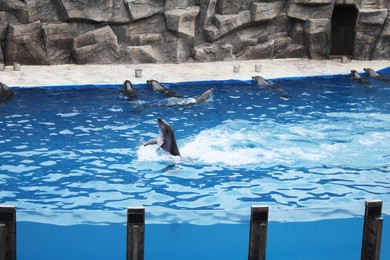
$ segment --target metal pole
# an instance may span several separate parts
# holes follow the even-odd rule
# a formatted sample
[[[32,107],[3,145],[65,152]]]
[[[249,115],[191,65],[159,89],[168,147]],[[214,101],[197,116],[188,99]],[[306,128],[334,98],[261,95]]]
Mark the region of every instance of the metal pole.
[[[266,260],[266,239],[267,235],[268,217],[268,206],[251,206],[250,231],[250,236],[249,253],[248,260]]]
[[[128,208],[127,213],[127,260],[144,260],[144,244],[145,222],[145,208]]]
[[[382,201],[365,201],[365,216],[364,223],[363,236],[361,256],[361,260],[380,260],[380,255],[381,243],[383,223],[383,218],[381,217],[382,207]]]

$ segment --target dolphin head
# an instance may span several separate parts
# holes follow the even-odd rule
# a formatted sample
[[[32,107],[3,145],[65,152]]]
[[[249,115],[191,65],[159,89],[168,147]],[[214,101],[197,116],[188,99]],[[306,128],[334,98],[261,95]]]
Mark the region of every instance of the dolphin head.
[[[136,100],[137,98],[137,94],[135,89],[132,84],[129,80],[125,80],[125,81],[122,86],[122,90],[127,97],[131,100]]]
[[[214,88],[212,88],[206,91],[196,98],[195,99],[196,103],[200,103],[206,101],[212,97],[214,90]]]
[[[164,150],[175,156],[180,156],[180,154],[176,141],[173,129],[167,122],[160,118],[157,119],[157,120],[159,128],[159,136],[157,141],[158,149],[162,148]]]
[[[151,79],[152,80],[147,80],[147,84],[150,86],[153,91],[157,91],[164,90],[164,88],[158,81]]]
[[[351,70],[351,74],[353,78],[358,79],[356,78],[360,78],[360,76],[356,70]]]
[[[270,85],[263,77],[259,76],[255,76],[253,77],[252,78],[252,79],[257,85],[262,86],[266,86]]]
[[[126,91],[135,91],[135,90],[132,84],[129,80],[125,80],[124,84],[123,85],[123,89]]]
[[[0,103],[1,103],[11,98],[14,94],[14,92],[9,89],[7,85],[1,82],[0,83]]]
[[[380,76],[377,72],[370,68],[363,68],[363,69],[369,77],[375,78]]]

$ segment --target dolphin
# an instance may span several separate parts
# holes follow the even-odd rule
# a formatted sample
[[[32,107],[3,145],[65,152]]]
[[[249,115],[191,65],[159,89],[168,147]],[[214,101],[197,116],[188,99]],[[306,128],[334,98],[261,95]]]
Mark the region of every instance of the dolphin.
[[[135,89],[132,84],[129,80],[125,80],[125,81],[122,86],[122,90],[124,95],[127,96],[129,100],[134,101],[137,99],[137,94]]]
[[[0,83],[0,103],[2,103],[6,101],[14,96],[14,92],[9,89],[7,85],[1,82]]]
[[[196,96],[195,100],[197,104],[204,102],[208,100],[212,97],[214,90],[214,88],[212,88],[208,90],[203,93],[197,97]]]
[[[174,98],[176,97],[169,98],[166,100],[160,103],[161,104],[168,107],[175,106],[184,106],[193,104],[197,104],[205,102],[209,100],[212,96],[214,90],[215,89],[211,88],[195,98]]]
[[[209,100],[212,96],[214,90],[215,89],[211,88],[200,95],[196,97],[184,98],[171,97],[161,100],[147,104],[146,107],[158,107],[163,106],[167,107],[180,106],[185,106],[193,104],[197,104],[205,102]]]
[[[181,95],[175,92],[170,90],[171,89],[166,88],[161,84],[157,81],[152,79],[151,80],[147,80],[147,84],[150,86],[153,91],[156,91],[164,94],[170,97],[181,97]]]
[[[377,78],[387,82],[390,82],[390,78],[383,76],[378,73],[372,69],[370,68],[365,68],[363,69],[370,78]]]
[[[271,90],[273,90],[282,94],[281,98],[284,99],[289,99],[291,98],[286,91],[279,86],[272,84],[263,78],[264,77],[259,76],[256,76],[252,77],[252,80],[259,86],[267,88]]]
[[[363,78],[361,76],[356,70],[351,70],[351,78],[355,80],[360,83],[368,83],[366,82],[368,81]]]
[[[180,153],[177,145],[176,140],[173,129],[167,122],[160,118],[157,118],[158,125],[159,129],[159,135],[158,139],[152,139],[145,143],[144,146],[155,144],[157,144],[158,148],[157,151],[161,148],[166,151],[172,155],[176,156],[180,156]]]

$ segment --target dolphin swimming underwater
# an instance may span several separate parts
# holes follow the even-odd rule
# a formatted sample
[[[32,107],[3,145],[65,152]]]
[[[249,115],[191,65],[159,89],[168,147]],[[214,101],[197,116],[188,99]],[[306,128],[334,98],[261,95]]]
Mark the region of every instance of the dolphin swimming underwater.
[[[0,83],[0,104],[4,102],[14,96],[14,92],[9,89],[7,85],[1,82]]]
[[[162,93],[170,97],[181,97],[181,95],[167,88],[166,88],[161,84],[157,81],[152,79],[151,80],[147,80],[147,83],[151,88],[154,92],[155,91]]]
[[[129,80],[125,80],[125,81],[122,86],[122,90],[124,95],[128,97],[129,100],[133,101],[137,100],[137,94],[135,89],[132,84]]]
[[[351,70],[351,78],[356,80],[360,83],[367,83],[368,81],[361,77],[361,75],[355,70]]]
[[[289,99],[291,98],[286,91],[279,86],[272,84],[263,78],[264,77],[259,76],[255,76],[251,79],[259,86],[264,87],[268,89],[273,90],[282,94],[281,98],[284,99]]]
[[[152,139],[145,143],[144,146],[155,144],[157,144],[158,148],[157,150],[161,148],[166,151],[175,156],[180,156],[180,153],[177,145],[176,140],[173,129],[167,122],[160,118],[157,118],[157,120],[159,128],[159,135],[158,139]]]
[[[390,82],[390,78],[388,77],[383,76],[378,73],[372,69],[370,68],[363,68],[363,69],[370,78],[377,78],[387,82]]]

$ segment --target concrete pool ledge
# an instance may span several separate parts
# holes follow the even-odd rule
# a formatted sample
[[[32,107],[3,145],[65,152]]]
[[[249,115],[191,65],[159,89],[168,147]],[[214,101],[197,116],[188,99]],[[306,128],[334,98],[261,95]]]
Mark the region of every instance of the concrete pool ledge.
[[[163,64],[132,64],[110,65],[77,65],[71,64],[65,65],[43,66],[33,66],[21,65],[20,71],[14,71],[12,66],[5,66],[4,70],[0,72],[0,81],[10,86],[40,86],[57,85],[90,84],[122,84],[127,78],[133,83],[144,83],[149,79],[154,79],[163,82],[178,82],[237,79],[238,80],[250,80],[252,76],[259,75],[267,79],[272,78],[325,75],[336,74],[349,74],[353,69],[363,74],[363,69],[368,67],[377,70],[390,66],[390,61],[361,61],[351,60],[343,64],[340,59],[328,60],[290,59],[275,59],[273,60],[233,61],[223,62],[193,63]],[[135,69],[142,69],[142,77],[136,77],[135,75]],[[255,65],[261,65],[260,71],[256,72]],[[233,72],[236,64],[235,70],[239,72]]]

